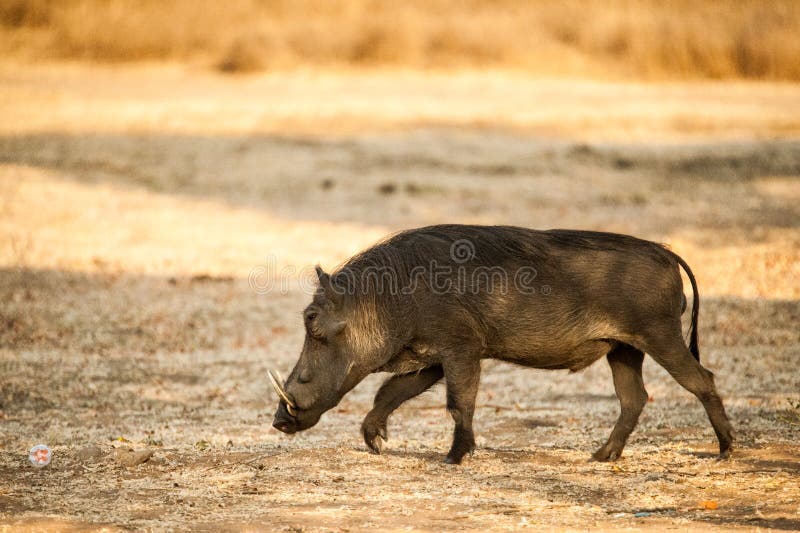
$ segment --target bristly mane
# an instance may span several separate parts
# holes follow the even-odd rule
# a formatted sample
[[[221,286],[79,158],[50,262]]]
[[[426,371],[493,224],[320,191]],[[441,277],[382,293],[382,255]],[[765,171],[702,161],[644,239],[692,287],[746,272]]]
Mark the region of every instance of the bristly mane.
[[[470,268],[503,266],[511,263],[533,265],[546,258],[552,245],[562,248],[579,248],[589,250],[625,251],[645,256],[666,265],[674,264],[673,254],[663,245],[625,235],[601,232],[557,229],[542,231],[512,226],[453,225],[438,225],[403,231],[390,236],[371,247],[357,254],[336,268],[333,277],[336,284],[348,284],[346,294],[362,297],[376,294],[380,288],[377,284],[388,281],[380,279],[380,273],[390,272],[400,286],[410,282],[416,268],[429,268],[433,262],[440,265],[464,265]],[[469,259],[462,262],[454,261],[452,245],[464,240],[464,246],[471,247]]]

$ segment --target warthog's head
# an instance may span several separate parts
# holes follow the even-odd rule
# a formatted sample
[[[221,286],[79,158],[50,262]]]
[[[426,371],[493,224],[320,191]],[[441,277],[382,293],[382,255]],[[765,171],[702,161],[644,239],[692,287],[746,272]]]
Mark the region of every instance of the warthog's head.
[[[282,432],[290,434],[310,428],[318,422],[322,414],[337,405],[342,397],[370,373],[371,369],[356,357],[349,340],[352,336],[347,334],[348,323],[342,310],[336,303],[336,294],[331,282],[330,276],[317,267],[320,286],[311,303],[303,312],[306,335],[300,358],[284,383],[279,373],[270,371],[269,377],[280,399],[273,423],[274,427]]]

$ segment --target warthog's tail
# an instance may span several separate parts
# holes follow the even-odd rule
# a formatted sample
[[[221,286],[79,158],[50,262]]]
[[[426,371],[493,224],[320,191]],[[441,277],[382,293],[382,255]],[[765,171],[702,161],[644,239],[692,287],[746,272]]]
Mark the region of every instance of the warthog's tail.
[[[700,360],[698,342],[698,327],[699,305],[700,305],[698,288],[695,277],[688,264],[679,256],[673,252],[671,252],[674,257],[687,274],[691,284],[693,292],[693,300],[691,316],[691,322],[689,332],[689,350],[698,361]]]

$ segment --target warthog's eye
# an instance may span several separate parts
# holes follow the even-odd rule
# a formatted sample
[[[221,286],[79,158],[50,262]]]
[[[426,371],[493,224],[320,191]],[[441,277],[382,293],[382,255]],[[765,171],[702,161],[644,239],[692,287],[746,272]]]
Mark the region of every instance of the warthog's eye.
[[[305,316],[307,330],[311,336],[318,340],[325,340],[325,333],[323,329],[317,320],[319,314],[315,311],[309,311]]]

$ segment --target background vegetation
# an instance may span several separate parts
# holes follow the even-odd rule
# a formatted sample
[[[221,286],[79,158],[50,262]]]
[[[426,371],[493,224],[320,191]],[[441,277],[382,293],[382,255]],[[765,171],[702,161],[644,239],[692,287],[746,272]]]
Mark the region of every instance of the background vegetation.
[[[800,2],[793,0],[569,0],[554,2],[542,0],[284,0],[196,0],[4,0],[0,5],[0,53],[20,60],[71,59],[111,62],[150,60],[196,61],[227,71],[246,71],[304,66],[376,66],[438,68],[481,66],[520,68],[545,75],[579,75],[648,78],[735,78],[800,80]]]

